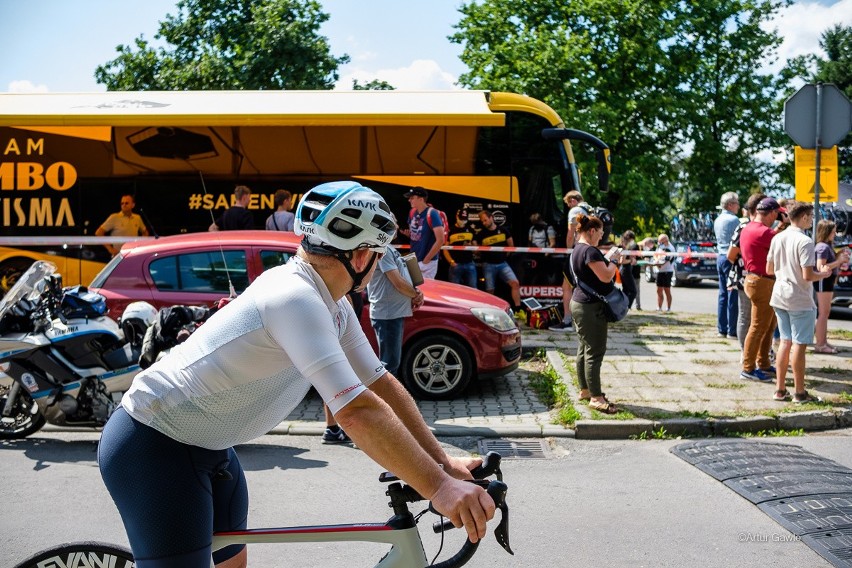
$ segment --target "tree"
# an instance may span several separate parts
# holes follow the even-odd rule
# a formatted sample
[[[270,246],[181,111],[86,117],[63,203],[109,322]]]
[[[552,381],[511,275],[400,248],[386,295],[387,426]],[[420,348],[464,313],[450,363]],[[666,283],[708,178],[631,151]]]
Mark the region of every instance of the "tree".
[[[683,3],[678,31],[668,50],[667,76],[676,80],[677,102],[674,118],[684,145],[692,150],[683,155],[685,177],[677,191],[689,210],[712,210],[722,192],[736,191],[745,196],[757,190],[776,189],[775,165],[756,157],[760,151],[783,146],[784,140],[779,121],[783,107],[783,85],[778,77],[760,69],[782,41],[775,33],[762,28],[787,0],[716,0],[711,2]]]
[[[117,45],[118,58],[96,67],[95,79],[111,90],[331,89],[338,78],[337,67],[350,61],[347,55],[331,56],[327,38],[318,34],[320,25],[329,18],[316,0],[180,0],[177,5],[178,15],[167,15],[154,38],[164,42],[165,46],[154,48],[140,35],[135,41],[135,49],[125,45]]]
[[[460,83],[469,87],[520,92],[543,100],[558,112],[567,125],[589,131],[610,144],[613,156],[611,196],[590,195],[616,212],[616,228],[628,228],[636,215],[663,221],[663,212],[673,207],[704,208],[717,201],[720,193],[734,188],[745,194],[763,173],[751,157],[773,141],[770,126],[780,115],[775,83],[756,72],[760,59],[770,56],[778,41],[776,35],[759,29],[786,0],[706,0],[688,3],[671,0],[482,0],[461,6],[462,16],[450,40],[463,46],[461,58],[471,70],[460,77]]]
[[[386,81],[382,80],[374,79],[366,83],[362,84],[356,79],[353,79],[352,90],[395,90],[395,87]]]

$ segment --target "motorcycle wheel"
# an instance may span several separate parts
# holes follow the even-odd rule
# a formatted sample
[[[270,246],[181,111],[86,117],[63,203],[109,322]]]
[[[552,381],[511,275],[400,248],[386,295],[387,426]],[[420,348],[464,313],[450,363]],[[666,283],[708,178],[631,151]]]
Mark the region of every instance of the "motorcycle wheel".
[[[96,542],[78,542],[58,546],[40,552],[18,564],[13,568],[39,568],[45,566],[108,566],[116,568],[133,568],[134,562],[130,550],[116,545]]]
[[[36,404],[29,394],[25,389],[21,389],[17,400],[10,416],[0,417],[0,439],[23,439],[41,429],[46,421],[44,417],[39,411]],[[0,385],[0,410],[5,406],[11,385]]]

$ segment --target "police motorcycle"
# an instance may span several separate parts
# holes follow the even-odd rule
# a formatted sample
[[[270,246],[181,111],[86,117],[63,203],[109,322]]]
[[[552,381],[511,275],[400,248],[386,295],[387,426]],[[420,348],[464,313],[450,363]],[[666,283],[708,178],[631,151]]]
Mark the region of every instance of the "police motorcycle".
[[[105,424],[140,368],[138,363],[145,333],[157,316],[157,309],[145,302],[134,302],[128,306],[118,323],[108,316],[104,297],[81,286],[63,288],[61,277],[52,263],[37,260],[0,301],[0,439],[20,439],[35,433],[47,423],[68,427],[99,427]]]

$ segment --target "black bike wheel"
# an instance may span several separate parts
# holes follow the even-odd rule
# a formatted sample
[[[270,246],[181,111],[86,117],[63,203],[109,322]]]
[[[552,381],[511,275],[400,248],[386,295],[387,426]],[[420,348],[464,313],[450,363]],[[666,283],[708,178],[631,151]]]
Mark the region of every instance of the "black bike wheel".
[[[0,416],[0,439],[23,439],[41,429],[46,422],[44,417],[39,411],[37,405],[25,389],[20,389],[14,408],[9,416]],[[11,385],[0,385],[0,409],[5,407]]]
[[[18,564],[13,568],[39,568],[45,566],[109,566],[113,568],[134,568],[133,558],[129,549],[112,544],[96,542],[78,542],[61,545],[42,551]]]

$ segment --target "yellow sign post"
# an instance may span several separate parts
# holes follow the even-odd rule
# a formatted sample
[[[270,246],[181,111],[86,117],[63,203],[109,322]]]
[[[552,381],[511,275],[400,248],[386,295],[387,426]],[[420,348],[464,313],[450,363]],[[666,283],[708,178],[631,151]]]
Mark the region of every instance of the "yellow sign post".
[[[812,202],[815,200],[816,182],[816,149],[805,149],[795,146],[795,177],[796,201]],[[837,202],[839,190],[838,175],[838,158],[837,145],[827,149],[820,149],[820,175],[819,202]]]

